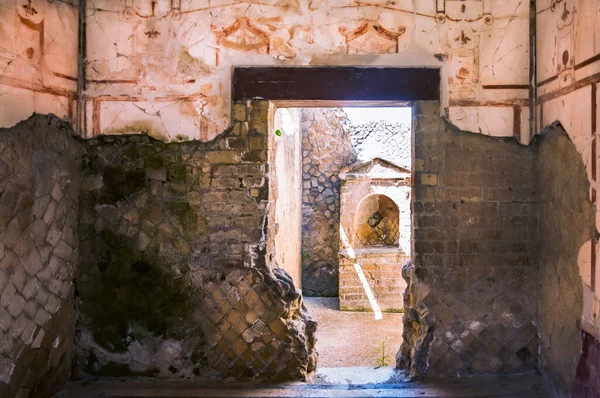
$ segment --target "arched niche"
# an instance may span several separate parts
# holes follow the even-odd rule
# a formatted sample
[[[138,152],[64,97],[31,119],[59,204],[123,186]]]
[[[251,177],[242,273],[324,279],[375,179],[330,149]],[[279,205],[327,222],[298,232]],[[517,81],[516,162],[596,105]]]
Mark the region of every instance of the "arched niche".
[[[355,234],[354,241],[356,247],[387,246],[399,246],[400,232],[400,214],[398,205],[392,199],[385,195],[381,194],[372,194],[362,199],[358,206],[354,223],[354,228]]]

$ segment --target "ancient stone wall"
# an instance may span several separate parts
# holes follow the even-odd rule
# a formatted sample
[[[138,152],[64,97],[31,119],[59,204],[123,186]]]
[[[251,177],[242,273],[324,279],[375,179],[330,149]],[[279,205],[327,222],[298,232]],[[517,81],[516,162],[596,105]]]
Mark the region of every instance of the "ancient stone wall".
[[[354,250],[350,253],[346,250],[342,251],[339,256],[340,292],[339,296],[340,302],[340,311],[374,311],[378,309],[385,312],[401,312],[403,308],[403,297],[406,287],[406,283],[401,274],[402,266],[410,261],[410,257],[397,248],[367,248]],[[370,292],[376,303],[376,308],[369,299]]]
[[[344,127],[345,115],[341,109],[302,109],[301,114],[303,191],[302,196],[302,277],[303,293],[309,296],[338,296],[338,264],[340,204],[340,170],[352,162],[356,157],[348,132]]]
[[[37,114],[9,129],[0,129],[0,397],[48,396],[65,382],[71,370],[75,323],[74,280],[78,254],[78,224],[81,146],[72,136],[73,132],[68,124],[52,115],[44,116]]]
[[[563,126],[582,160],[571,159],[562,167],[578,169],[580,162],[584,164],[590,186],[589,198],[596,207],[595,226],[600,225],[600,208],[597,204],[600,187],[598,168],[600,155],[597,136],[600,105],[598,100],[600,77],[599,71],[600,63],[600,26],[599,0],[568,0],[561,2],[538,0],[536,18],[537,41],[535,57],[537,85],[536,99],[537,107],[536,134],[557,121]],[[582,284],[583,308],[579,314],[581,322],[581,336],[587,336],[580,348],[584,350],[577,376],[591,375],[595,369],[585,367],[591,363],[586,358],[595,354],[594,348],[600,344],[600,248],[595,239],[591,239],[581,245],[577,261]],[[562,376],[553,375],[551,380],[558,376],[556,388],[562,390],[567,379],[563,362],[559,359],[555,364],[557,372],[560,367]],[[600,394],[596,385],[596,391],[579,392],[581,397],[594,397]],[[566,322],[559,310],[557,322]],[[584,384],[588,383],[589,376],[579,381]],[[565,209],[568,214],[573,210]]]
[[[410,169],[411,149],[410,126],[382,121],[371,122],[363,124],[352,124],[341,109],[308,108],[301,110],[302,156],[303,169],[302,244],[303,293],[312,296],[337,296],[339,288],[338,277],[338,264],[340,216],[340,171],[358,159],[366,161],[378,157],[406,167]],[[348,209],[354,216],[356,209]],[[359,201],[363,196],[355,196]]]
[[[538,283],[536,252],[537,244],[537,196],[535,180],[535,153],[532,148],[521,146],[513,139],[493,139],[458,131],[436,115],[439,104],[435,102],[420,102],[414,107],[415,159],[413,212],[414,222],[414,264],[409,264],[404,271],[410,285],[405,297],[404,340],[396,363],[416,375],[462,375],[503,372],[516,372],[537,368],[538,344],[536,320]]]
[[[84,161],[81,200],[81,261],[79,275],[78,369],[81,374],[107,376],[152,375],[166,377],[218,377],[286,379],[303,377],[317,365],[314,349],[316,327],[303,306],[300,294],[284,271],[265,265],[264,234],[268,187],[266,142],[268,101],[234,105],[235,127],[207,145],[197,142],[166,144],[147,136],[105,136],[89,141]]]
[[[363,161],[367,161],[376,157],[383,159],[410,170],[411,168],[411,128],[410,124],[395,123],[384,120],[372,121],[362,124],[346,124],[351,138],[352,145],[357,154],[358,160]]]
[[[539,222],[539,267],[540,273],[539,306],[540,366],[560,397],[568,397],[572,395],[575,375],[581,352],[581,316],[583,308],[583,294],[578,262],[581,246],[588,254],[590,247],[583,244],[592,238],[594,229],[594,209],[589,199],[589,185],[583,164],[575,146],[561,126],[551,126],[542,133],[538,151],[539,189],[540,193]],[[590,377],[580,380],[582,387],[589,388],[597,377]]]
[[[600,395],[600,379],[597,377],[600,372],[600,366],[597,359],[600,358],[600,345],[599,340],[589,333],[581,329],[581,354],[579,362],[576,369],[574,385],[574,396],[579,397],[596,397]]]

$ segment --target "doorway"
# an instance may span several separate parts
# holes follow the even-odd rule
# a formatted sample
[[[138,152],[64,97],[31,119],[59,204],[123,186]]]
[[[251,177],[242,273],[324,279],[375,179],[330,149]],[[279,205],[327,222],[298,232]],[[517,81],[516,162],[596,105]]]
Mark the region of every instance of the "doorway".
[[[286,269],[303,294],[306,305],[319,323],[317,346],[320,367],[394,366],[396,353],[402,341],[402,306],[405,283],[401,275],[402,266],[410,260],[411,224],[410,212],[411,140],[411,108],[378,103],[376,107],[362,107],[357,104],[333,107],[320,107],[314,102],[301,107],[271,106],[269,143],[270,199],[269,258],[273,266]]]

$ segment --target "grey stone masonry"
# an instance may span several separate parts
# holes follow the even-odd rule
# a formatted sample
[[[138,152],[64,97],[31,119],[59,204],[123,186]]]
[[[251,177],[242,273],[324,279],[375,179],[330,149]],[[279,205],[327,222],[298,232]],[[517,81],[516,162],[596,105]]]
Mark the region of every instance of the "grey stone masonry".
[[[303,292],[310,296],[338,296],[338,266],[340,203],[340,170],[355,159],[356,155],[353,149],[349,135],[343,124],[346,117],[341,109],[303,109],[301,113],[303,193],[302,206],[302,279]]]
[[[590,250],[590,246],[583,246],[584,242],[593,240],[594,232],[595,214],[593,205],[589,198],[589,184],[585,166],[575,146],[563,128],[555,125],[543,131],[538,143],[538,185],[540,193],[539,230],[540,242],[539,246],[540,292],[538,300],[540,348],[540,366],[559,396],[571,396],[578,364],[580,356],[585,361],[593,357],[582,350],[581,335],[581,315],[584,304],[583,292],[578,259],[581,250]],[[597,379],[598,373],[589,375],[590,380]]]
[[[415,179],[413,195],[414,247],[413,263],[405,266],[404,272],[408,285],[405,295],[405,307],[403,343],[397,359],[398,365],[416,375],[464,375],[486,373],[511,373],[534,369],[538,361],[537,312],[538,279],[537,260],[537,213],[539,197],[536,184],[536,148],[521,146],[514,139],[498,139],[459,131],[439,117],[439,102],[416,103],[414,110]]]
[[[315,324],[302,304],[302,298],[285,271],[266,267],[263,236],[268,197],[267,150],[266,145],[268,102],[254,101],[234,104],[235,122],[231,130],[209,143],[189,142],[167,144],[146,136],[102,136],[88,141],[82,178],[80,232],[82,254],[79,271],[78,368],[82,375],[104,376],[153,375],[164,377],[301,379],[316,366]],[[60,247],[59,255],[66,254],[66,248]]]
[[[51,394],[66,381],[71,369],[75,319],[74,288],[75,266],[78,260],[79,179],[82,144],[72,137],[73,133],[69,125],[54,116],[35,115],[9,129],[0,129],[0,392],[1,397],[43,397]]]

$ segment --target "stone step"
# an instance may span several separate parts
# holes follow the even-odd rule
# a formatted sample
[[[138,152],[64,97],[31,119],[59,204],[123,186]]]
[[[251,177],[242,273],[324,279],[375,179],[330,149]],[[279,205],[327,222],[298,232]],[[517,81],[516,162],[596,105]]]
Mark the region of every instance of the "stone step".
[[[128,380],[81,381],[68,384],[62,391],[56,394],[54,398],[192,398],[249,397],[253,398],[292,397],[323,398],[327,397],[340,398],[360,397],[397,398],[422,397],[475,398],[479,397],[500,398],[516,397],[549,398],[554,396],[544,385],[541,378],[535,373],[507,376],[502,375],[416,381],[404,381],[402,374],[389,367],[377,369],[362,368],[325,368],[318,371],[307,383],[297,382],[264,385],[264,384],[233,383],[229,384],[185,381],[138,381]]]

